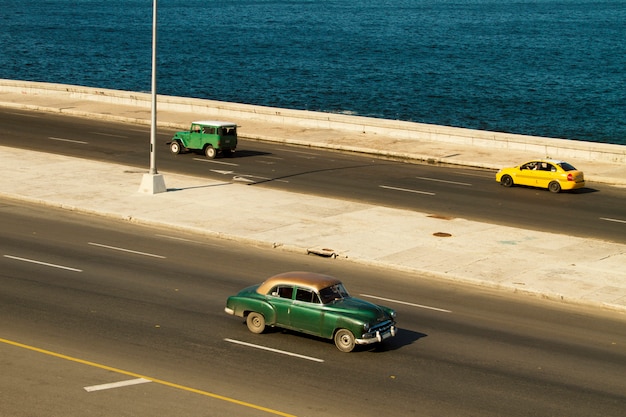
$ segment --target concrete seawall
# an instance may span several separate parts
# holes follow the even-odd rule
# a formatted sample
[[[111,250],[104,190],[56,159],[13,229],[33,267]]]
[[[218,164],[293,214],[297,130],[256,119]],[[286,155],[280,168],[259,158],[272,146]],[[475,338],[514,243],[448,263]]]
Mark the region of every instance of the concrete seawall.
[[[546,155],[560,159],[572,159],[619,164],[626,163],[626,146],[620,145],[502,133],[365,117],[241,104],[201,99],[158,95],[157,110],[189,114],[200,114],[205,118],[231,120],[239,122],[243,120],[260,121],[278,126],[291,126],[306,129],[325,129],[349,132],[382,137],[437,143],[446,143],[487,148],[529,152],[538,155]],[[133,106],[142,109],[149,109],[151,105],[151,95],[147,93],[134,92],[58,84],[0,79],[0,94],[5,93],[19,94],[27,96],[63,96],[70,99],[91,101],[116,105]],[[170,128],[184,126],[168,124]]]

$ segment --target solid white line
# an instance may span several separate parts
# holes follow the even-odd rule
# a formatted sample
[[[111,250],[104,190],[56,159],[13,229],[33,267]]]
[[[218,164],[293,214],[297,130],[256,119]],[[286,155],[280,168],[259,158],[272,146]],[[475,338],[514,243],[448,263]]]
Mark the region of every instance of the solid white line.
[[[29,259],[12,256],[8,255],[4,255],[4,257],[11,259],[27,262],[46,266],[62,269],[77,272],[82,272],[82,270],[74,268],[43,262]]]
[[[222,247],[221,245],[215,244],[184,238],[167,235],[159,234],[155,234],[155,236],[180,241],[196,244],[213,247]]]
[[[226,162],[218,161],[207,159],[197,158],[193,158],[193,160],[202,162],[220,164],[234,166],[239,166],[239,164]]]
[[[391,299],[364,294],[359,294],[363,297],[371,298],[389,302],[412,306],[415,307],[426,309],[438,311],[441,312],[450,313],[453,311],[444,309],[428,306],[418,304],[407,302]]]
[[[257,345],[245,342],[227,338],[224,339],[224,340],[231,343],[242,345],[263,350],[265,350],[286,355],[300,358],[312,361],[319,362],[324,362],[324,360],[294,353]]]
[[[96,135],[111,137],[124,138],[128,138],[128,136],[122,135],[113,134],[98,132],[89,132]]]
[[[601,217],[600,219],[603,220],[612,222],[625,223],[626,223],[626,220],[624,220],[608,218]]]
[[[453,181],[444,180],[440,179],[425,177],[417,177],[415,178],[429,181],[445,183],[452,184],[468,186],[472,186],[472,184],[468,183],[459,182]]]
[[[315,156],[319,156],[319,154],[317,153],[307,152],[295,150],[285,149],[281,149],[281,152],[286,152],[299,154],[306,155]]]
[[[415,193],[430,195],[435,195],[435,193],[422,191],[407,189],[395,187],[380,185],[379,187],[387,189],[401,191]]]
[[[164,259],[167,258],[164,256],[142,252],[111,246],[90,242],[87,244],[91,245],[104,248],[120,251],[136,254],[147,256]]]
[[[53,137],[49,137],[48,139],[58,141],[69,142],[81,144],[88,144],[88,142],[78,140],[74,140],[62,138]]]
[[[83,387],[88,392],[98,391],[103,390],[115,388],[128,386],[146,383],[153,382],[147,379],[140,378],[112,383]]]

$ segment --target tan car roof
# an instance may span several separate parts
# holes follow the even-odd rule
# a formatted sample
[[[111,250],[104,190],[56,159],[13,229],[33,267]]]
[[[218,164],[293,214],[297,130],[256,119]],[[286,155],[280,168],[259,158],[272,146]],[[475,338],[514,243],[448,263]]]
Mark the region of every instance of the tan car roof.
[[[341,283],[340,280],[331,276],[311,272],[293,271],[294,272],[289,272],[278,274],[267,279],[257,288],[257,293],[262,294],[266,294],[274,287],[279,284],[294,285],[311,288],[318,291],[329,286]]]

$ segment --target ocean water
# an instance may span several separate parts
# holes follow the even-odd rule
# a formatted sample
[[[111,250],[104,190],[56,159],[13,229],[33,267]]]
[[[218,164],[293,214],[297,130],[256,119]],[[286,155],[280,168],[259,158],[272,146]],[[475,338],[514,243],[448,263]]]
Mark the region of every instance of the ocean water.
[[[611,143],[626,144],[626,0],[183,0],[158,0],[158,92],[162,94],[429,123],[486,130]],[[134,91],[151,91],[152,0],[0,0],[0,78],[51,82]]]

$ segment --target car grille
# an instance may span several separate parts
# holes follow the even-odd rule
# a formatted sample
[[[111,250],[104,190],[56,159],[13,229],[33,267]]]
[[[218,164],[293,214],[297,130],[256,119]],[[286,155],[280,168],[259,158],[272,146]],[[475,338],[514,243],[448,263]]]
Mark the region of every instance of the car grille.
[[[371,328],[370,329],[368,333],[376,335],[376,332],[384,333],[388,331],[392,326],[394,324],[392,320],[387,320],[376,325]]]

